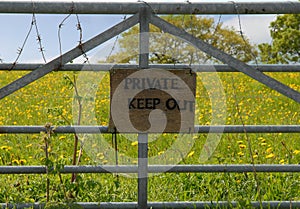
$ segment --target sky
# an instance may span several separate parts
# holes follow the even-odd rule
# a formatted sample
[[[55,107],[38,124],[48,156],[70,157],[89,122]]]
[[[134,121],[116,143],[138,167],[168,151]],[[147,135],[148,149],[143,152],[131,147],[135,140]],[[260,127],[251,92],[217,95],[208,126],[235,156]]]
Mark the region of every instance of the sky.
[[[80,34],[76,27],[77,20],[75,15],[70,16],[64,23],[59,31],[59,26],[63,20],[68,15],[54,15],[36,14],[36,19],[38,31],[41,38],[41,43],[44,50],[46,61],[50,61],[60,55],[60,47],[65,52],[77,46]],[[32,14],[0,14],[0,22],[2,30],[0,34],[0,58],[3,63],[11,63],[15,61],[18,55],[18,51],[21,47],[31,26]],[[240,15],[240,21],[244,35],[248,37],[253,44],[257,44],[266,42],[269,43],[271,42],[269,31],[269,26],[270,22],[276,19],[276,15]],[[83,41],[87,41],[89,39],[111,27],[115,24],[123,20],[124,15],[78,15],[82,29]],[[20,57],[17,63],[44,63],[43,58],[38,46],[36,29],[33,27],[29,35]],[[239,20],[237,15],[223,15],[220,20],[225,25],[232,27],[239,32]],[[92,57],[93,54],[100,50],[111,51],[115,38],[87,54]],[[182,0],[170,1],[166,0],[162,2],[187,2]],[[190,0],[190,2],[206,2],[204,1]],[[227,1],[214,0],[214,2],[225,2]],[[220,16],[208,16],[213,17],[217,20]],[[246,2],[243,0],[237,0],[234,2]],[[163,1],[153,0],[151,2],[161,2]],[[251,0],[251,2],[261,2],[257,0]],[[136,2],[138,1],[129,0],[126,2]],[[62,1],[60,0],[51,0],[54,1]],[[87,0],[90,1],[97,1],[95,0]]]

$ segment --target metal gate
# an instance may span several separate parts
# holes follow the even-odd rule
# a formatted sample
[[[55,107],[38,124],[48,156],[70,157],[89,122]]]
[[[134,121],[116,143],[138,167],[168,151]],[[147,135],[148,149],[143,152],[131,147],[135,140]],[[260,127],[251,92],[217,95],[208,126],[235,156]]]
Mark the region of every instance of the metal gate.
[[[300,93],[263,73],[264,71],[273,72],[300,72],[300,65],[260,65],[256,66],[248,65],[223,52],[160,18],[157,14],[236,14],[238,9],[238,14],[298,14],[300,10],[300,2],[258,3],[189,3],[148,3],[144,2],[130,3],[92,3],[84,2],[80,3],[62,2],[34,2],[34,13],[59,14],[70,14],[70,7],[73,14],[128,14],[132,16],[102,33],[47,63],[43,65],[35,64],[0,64],[0,70],[10,70],[13,66],[14,70],[32,70],[32,72],[5,86],[0,89],[0,100],[38,79],[55,70],[81,70],[83,66],[79,64],[65,64],[135,25],[140,23],[140,52],[138,65],[115,65],[116,68],[140,69],[157,68],[168,69],[172,68],[189,69],[191,66],[157,65],[149,65],[149,37],[145,34],[149,33],[149,24],[153,24],[165,32],[176,36],[191,43],[205,53],[225,63],[225,65],[218,65],[214,66],[217,72],[241,72],[273,89],[295,101],[300,103]],[[123,202],[79,203],[85,208],[137,208],[141,209],[148,208],[202,208],[214,206],[224,207],[229,206],[236,206],[238,202],[215,202],[211,201],[189,202],[147,202],[147,195],[148,173],[173,172],[235,172],[239,173],[248,172],[300,172],[299,165],[190,165],[154,165],[148,166],[148,135],[144,133],[138,133],[138,166],[113,165],[95,166],[65,166],[61,173],[109,173],[108,171],[119,173],[138,173],[138,202],[127,203]],[[300,125],[239,125],[217,126],[205,126],[195,125],[195,133],[300,133]],[[0,174],[46,174],[46,166],[0,166]],[[55,128],[54,133],[98,133],[100,129],[102,133],[109,133],[107,126],[61,126]],[[0,6],[0,13],[32,13],[32,2],[9,2],[1,1]],[[43,126],[0,126],[0,133],[15,134],[39,133],[47,129]],[[300,201],[281,201],[251,202],[253,207],[276,207],[281,208],[300,207]],[[37,203],[33,204],[25,203],[7,205],[2,203],[2,208],[12,208],[16,206],[20,208],[30,207],[39,208],[44,205]],[[106,64],[92,65],[91,70],[108,70]],[[200,72],[208,72],[210,67],[200,65],[195,68]]]

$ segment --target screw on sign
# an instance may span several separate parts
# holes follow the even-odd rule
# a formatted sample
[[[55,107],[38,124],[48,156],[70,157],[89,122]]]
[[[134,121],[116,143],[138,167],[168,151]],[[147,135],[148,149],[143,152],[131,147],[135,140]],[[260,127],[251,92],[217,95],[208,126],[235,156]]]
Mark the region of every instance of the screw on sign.
[[[153,133],[189,133],[194,131],[195,92],[196,86],[196,74],[189,70],[172,70],[148,69],[146,70],[113,70],[110,72],[111,90],[111,95],[110,122],[109,126],[110,130],[115,130],[122,133],[136,133],[140,132]]]

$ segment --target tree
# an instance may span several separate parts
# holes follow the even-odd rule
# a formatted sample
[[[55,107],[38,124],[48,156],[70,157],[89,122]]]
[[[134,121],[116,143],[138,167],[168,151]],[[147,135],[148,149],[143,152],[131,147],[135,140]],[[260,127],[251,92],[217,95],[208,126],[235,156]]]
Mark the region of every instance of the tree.
[[[201,39],[210,44],[228,53],[244,62],[248,62],[253,60],[253,55],[258,54],[253,48],[248,39],[243,37],[236,31],[232,28],[225,27],[222,23],[216,24],[213,18],[202,17],[193,15],[168,15],[161,17],[164,19],[180,28],[185,30],[196,37]],[[150,63],[174,63],[172,64],[179,63],[189,64],[196,63],[206,63],[207,61],[215,63],[219,61],[211,59],[211,57],[196,49],[195,47],[181,39],[165,33],[158,28],[150,24]],[[130,63],[138,61],[139,48],[138,43],[139,37],[138,35],[140,27],[136,26],[121,35],[121,37],[118,41],[118,45],[119,49],[116,54],[110,56],[107,61],[121,63]]]
[[[279,15],[275,21],[271,22],[270,26],[271,30],[270,31],[272,39],[272,43],[270,44],[264,43],[259,45],[260,55],[262,62],[273,64],[278,63],[288,64],[286,63],[295,63],[300,61],[300,14],[286,14],[284,15]]]

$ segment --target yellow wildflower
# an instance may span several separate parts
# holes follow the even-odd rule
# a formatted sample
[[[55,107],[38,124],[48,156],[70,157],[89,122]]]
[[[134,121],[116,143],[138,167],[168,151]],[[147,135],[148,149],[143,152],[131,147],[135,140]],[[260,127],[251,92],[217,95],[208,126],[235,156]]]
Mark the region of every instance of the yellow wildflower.
[[[267,153],[271,153],[272,152],[272,148],[270,146],[266,151]]]
[[[164,153],[164,151],[160,151],[159,153],[158,151],[158,155],[160,155]]]
[[[29,144],[24,147],[28,148],[32,146],[32,145],[33,144]]]
[[[21,159],[20,161],[19,159],[19,163],[22,165],[24,165],[27,161],[25,159]]]
[[[241,157],[245,155],[243,154],[245,153],[241,152],[236,153]]]
[[[12,162],[13,163],[19,165],[19,161],[17,159],[13,159]]]
[[[188,157],[192,157],[193,156],[195,152],[193,151],[192,151],[186,156]]]
[[[138,141],[135,141],[130,144],[133,146],[134,146],[138,145]]]
[[[8,151],[12,149],[12,147],[8,146],[1,146],[0,149]]]
[[[266,156],[267,159],[274,158],[276,156],[272,153],[271,153],[267,155]]]
[[[294,154],[296,155],[300,153],[300,150],[294,150],[293,153]]]

